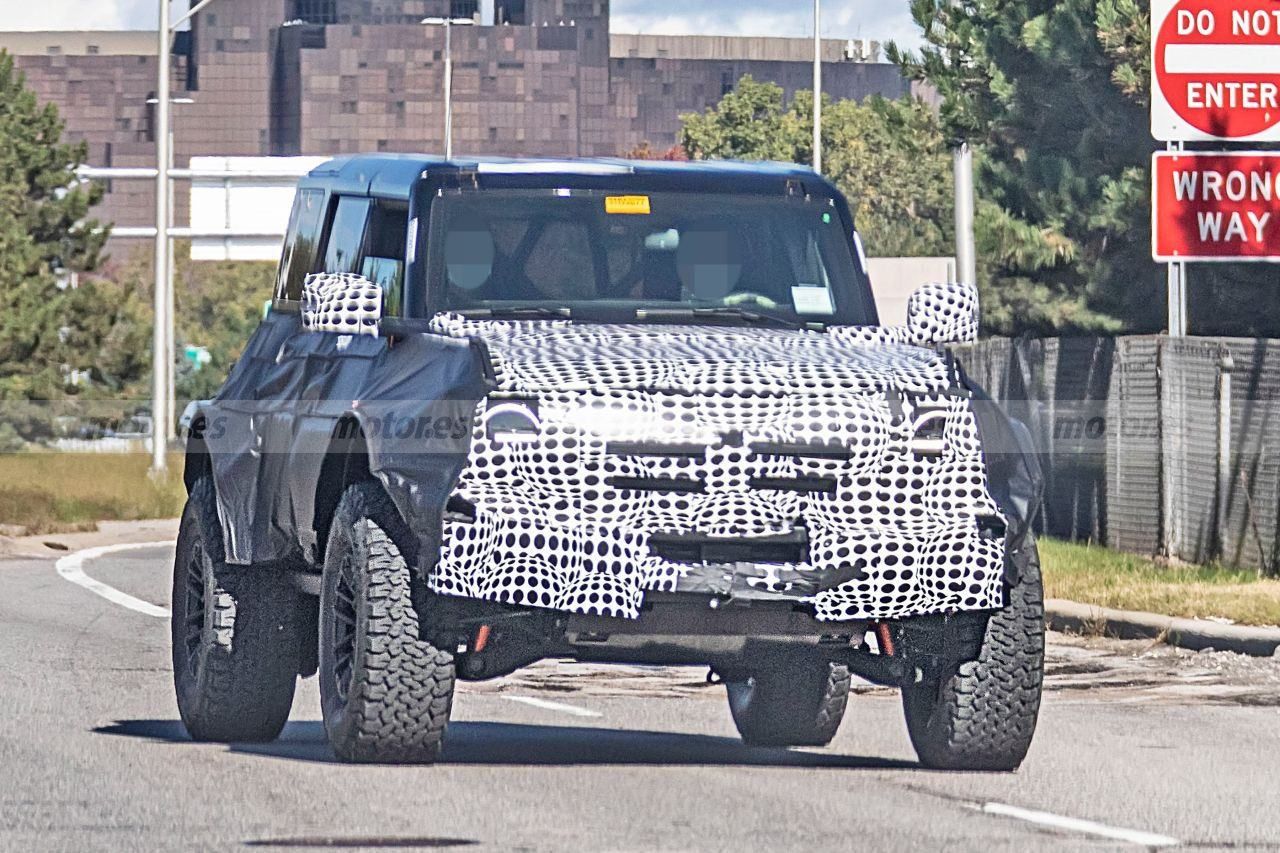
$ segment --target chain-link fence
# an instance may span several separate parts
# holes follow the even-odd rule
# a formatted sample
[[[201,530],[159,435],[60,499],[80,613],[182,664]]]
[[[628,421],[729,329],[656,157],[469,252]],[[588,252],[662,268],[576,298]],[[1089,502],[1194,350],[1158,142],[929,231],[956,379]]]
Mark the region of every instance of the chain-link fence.
[[[1042,531],[1063,538],[1100,542],[1132,553],[1163,554],[1199,563],[1215,559],[1276,575],[1280,562],[1280,340],[1141,337],[992,340],[956,349],[965,371],[1030,428],[1041,450],[1047,485]]]

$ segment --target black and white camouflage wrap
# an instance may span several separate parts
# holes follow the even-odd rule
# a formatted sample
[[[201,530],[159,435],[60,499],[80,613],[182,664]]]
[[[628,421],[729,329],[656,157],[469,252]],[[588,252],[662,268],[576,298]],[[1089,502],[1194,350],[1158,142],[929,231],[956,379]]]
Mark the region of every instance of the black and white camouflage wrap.
[[[970,343],[978,340],[980,318],[978,290],[967,285],[934,283],[925,285],[914,292],[907,303],[908,318],[906,327],[918,342]]]
[[[657,532],[744,538],[785,535],[802,522],[810,539],[808,565],[784,567],[841,579],[807,598],[822,621],[887,619],[920,614],[1001,607],[1004,541],[981,534],[979,519],[1000,515],[989,491],[975,420],[966,395],[956,392],[947,362],[934,351],[890,341],[894,330],[837,328],[824,332],[733,328],[473,321],[445,314],[435,320],[437,332],[484,339],[491,351],[499,387],[478,414],[468,461],[455,493],[476,506],[475,522],[447,517],[441,556],[430,585],[443,594],[607,616],[637,618],[646,591],[673,591],[691,567],[651,555],[647,538]],[[757,454],[749,445],[760,443],[848,448],[846,458]],[[618,489],[607,482],[618,477],[701,483],[698,493]],[[527,409],[531,433],[514,442],[488,428],[487,418]],[[834,478],[834,492],[809,494],[763,488],[755,480]],[[618,445],[701,447],[697,454],[669,457],[616,453]],[[920,452],[919,425],[940,420],[945,424],[932,452]]]
[[[383,294],[381,286],[361,276],[354,274],[321,273],[308,276],[304,282],[301,311],[303,327],[309,331],[355,335],[359,334],[377,336],[382,310]]]

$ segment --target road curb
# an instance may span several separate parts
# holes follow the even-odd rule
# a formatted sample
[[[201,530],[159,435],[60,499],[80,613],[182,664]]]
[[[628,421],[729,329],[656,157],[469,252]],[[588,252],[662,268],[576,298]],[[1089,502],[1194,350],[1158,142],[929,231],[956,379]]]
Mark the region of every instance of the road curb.
[[[1197,651],[1208,649],[1233,652],[1258,657],[1280,656],[1280,628],[1261,628],[1219,624],[1211,621],[1178,618],[1152,613],[1116,610],[1064,600],[1048,600],[1046,604],[1046,623],[1051,629],[1067,633],[1100,634],[1121,639],[1158,639],[1170,645]]]
[[[80,532],[54,533],[13,538],[0,536],[0,561],[8,559],[44,559],[62,556],[82,550],[106,545],[148,543],[165,539],[176,540],[180,519],[154,519],[134,521],[102,521],[97,524],[97,530]]]

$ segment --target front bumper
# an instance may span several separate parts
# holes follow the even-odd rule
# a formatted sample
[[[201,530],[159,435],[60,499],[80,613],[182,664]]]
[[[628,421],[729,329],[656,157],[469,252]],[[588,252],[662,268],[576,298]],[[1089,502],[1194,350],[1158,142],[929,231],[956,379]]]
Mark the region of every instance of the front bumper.
[[[905,535],[878,531],[855,533],[815,530],[808,564],[779,564],[740,560],[730,563],[676,563],[653,556],[645,536],[616,529],[557,529],[509,518],[487,522],[446,521],[443,556],[430,578],[430,587],[439,594],[580,614],[632,618],[639,616],[646,592],[687,593],[740,601],[789,601],[810,606],[820,621],[885,620],[936,613],[991,610],[1003,606],[1004,540],[976,523]]]
[[[885,620],[940,613],[999,609],[1003,604],[1004,555],[1003,520],[987,488],[986,470],[969,401],[945,396],[928,401],[932,409],[945,411],[945,426],[935,452],[915,453],[912,415],[882,392],[830,397],[694,397],[670,394],[564,392],[542,395],[519,444],[493,434],[481,413],[456,498],[467,511],[446,516],[439,561],[429,575],[431,589],[446,595],[588,615],[636,619],[648,592],[688,592],[728,599],[793,601],[806,604],[820,621]],[[522,428],[508,404],[501,404],[503,431]],[[804,548],[789,541],[803,534]]]

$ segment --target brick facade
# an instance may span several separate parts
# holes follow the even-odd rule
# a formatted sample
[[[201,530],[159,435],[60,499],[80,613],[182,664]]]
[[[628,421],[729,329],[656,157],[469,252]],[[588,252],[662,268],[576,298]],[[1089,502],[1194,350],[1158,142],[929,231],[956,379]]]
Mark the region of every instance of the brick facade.
[[[200,15],[191,33],[179,37],[174,65],[175,95],[194,100],[174,107],[176,162],[198,155],[321,155],[386,150],[443,151],[444,30],[420,23],[428,16],[487,16],[498,25],[453,28],[455,151],[476,154],[575,156],[617,156],[645,142],[662,149],[675,143],[681,114],[710,107],[745,74],[779,83],[790,94],[811,86],[812,66],[798,40],[619,36],[611,53],[608,0],[222,0]],[[93,166],[147,166],[153,163],[152,108],[145,103],[155,92],[155,38],[145,33],[0,33],[0,48],[9,49],[39,96],[60,106],[71,138],[87,140]],[[845,44],[833,41],[824,44],[826,90],[832,97],[861,99],[875,92],[897,98],[911,89],[891,64],[845,60]],[[153,204],[146,182],[116,181],[96,216],[121,225],[148,225]],[[177,221],[185,221],[184,192],[180,191]]]

